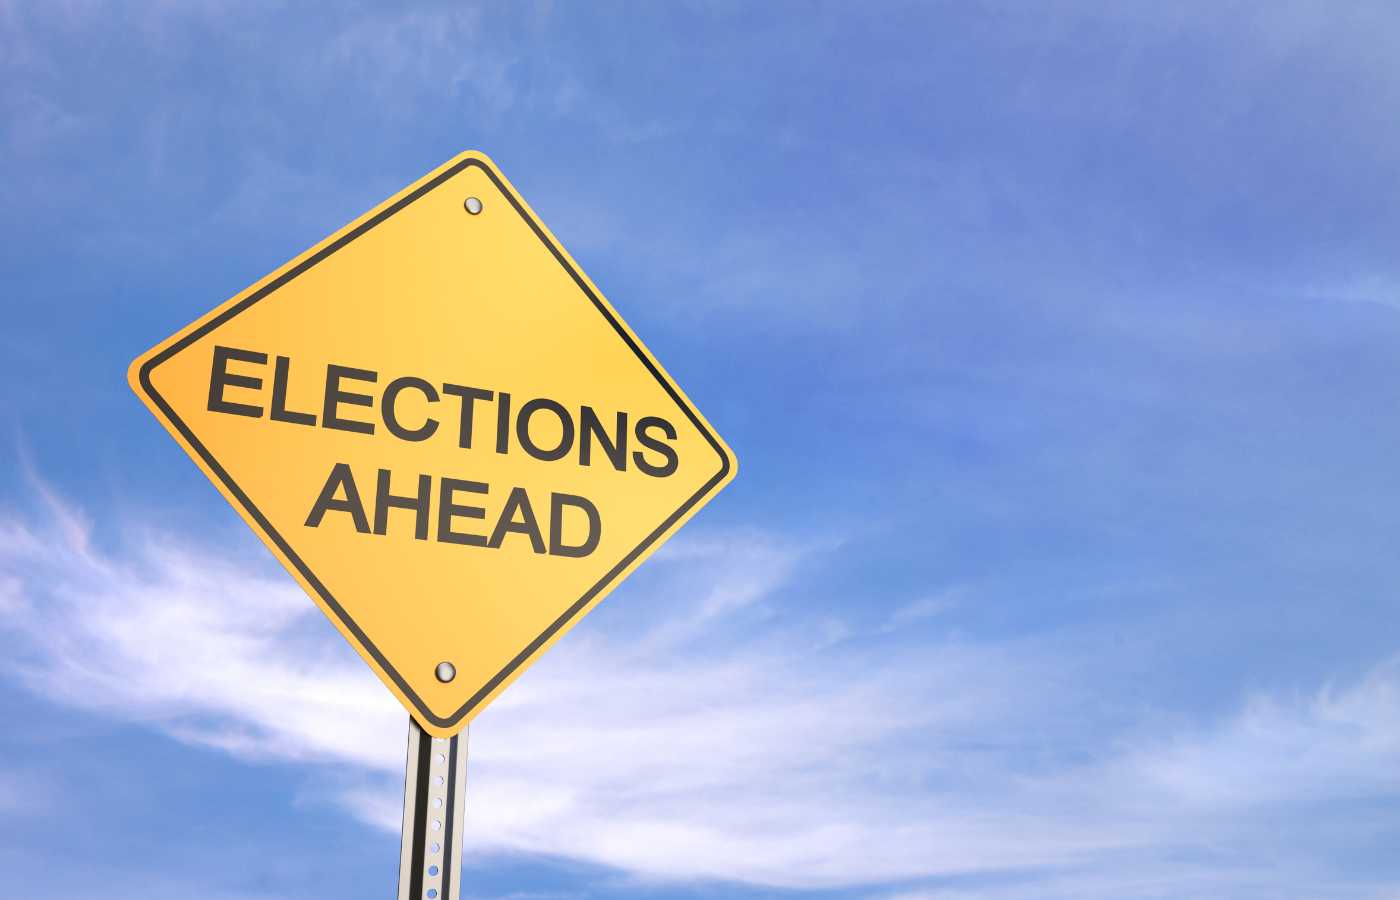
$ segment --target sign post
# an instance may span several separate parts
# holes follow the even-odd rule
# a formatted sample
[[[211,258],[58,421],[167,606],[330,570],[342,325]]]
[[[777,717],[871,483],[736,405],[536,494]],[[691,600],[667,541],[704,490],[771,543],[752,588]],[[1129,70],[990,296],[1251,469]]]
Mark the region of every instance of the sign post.
[[[410,717],[405,782],[405,794],[401,846],[398,899],[459,900],[467,761],[467,728],[453,738],[432,738]]]
[[[406,708],[410,725],[401,897],[455,897],[468,723],[734,477],[738,465],[730,449],[490,160],[470,151],[443,165],[135,359],[128,373],[133,390]],[[441,842],[419,826],[440,800],[445,812]]]

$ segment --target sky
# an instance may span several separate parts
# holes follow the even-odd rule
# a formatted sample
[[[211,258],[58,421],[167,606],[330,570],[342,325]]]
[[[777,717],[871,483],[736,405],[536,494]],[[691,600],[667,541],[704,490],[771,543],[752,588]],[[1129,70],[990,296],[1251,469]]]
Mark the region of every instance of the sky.
[[[743,461],[738,479],[471,726],[464,898],[1016,898],[1400,898],[1400,556],[1400,256],[1400,12],[1389,2],[1089,3],[331,3],[0,1],[0,459],[0,897],[213,898],[389,897],[396,876],[406,714],[126,387],[134,356],[464,149],[488,152]]]

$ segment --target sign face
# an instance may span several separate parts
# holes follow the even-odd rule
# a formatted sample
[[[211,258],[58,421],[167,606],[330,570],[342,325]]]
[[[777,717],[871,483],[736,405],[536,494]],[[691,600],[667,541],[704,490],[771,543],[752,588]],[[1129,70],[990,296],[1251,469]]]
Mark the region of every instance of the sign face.
[[[735,456],[489,160],[466,152],[137,358],[128,375],[133,389],[427,731],[437,736],[453,735],[735,476]]]

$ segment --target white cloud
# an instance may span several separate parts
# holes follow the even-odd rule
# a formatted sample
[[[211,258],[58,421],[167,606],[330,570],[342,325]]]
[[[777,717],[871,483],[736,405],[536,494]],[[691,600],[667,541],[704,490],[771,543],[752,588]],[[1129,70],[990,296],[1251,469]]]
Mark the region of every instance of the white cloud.
[[[898,608],[890,615],[886,627],[891,630],[911,625],[941,616],[957,608],[959,604],[961,593],[955,590],[947,590],[934,595],[923,597]]]
[[[381,700],[375,678],[322,639],[300,633],[299,626],[318,615],[291,580],[248,574],[210,554],[200,554],[160,537],[143,543],[136,558],[121,561],[92,548],[82,519],[50,500],[51,516],[37,532],[14,519],[0,527],[0,566],[9,585],[11,615],[0,621],[21,633],[23,650],[8,665],[34,691],[73,705],[149,721],[184,737],[255,754],[301,759],[354,759],[368,765],[387,765],[394,754],[376,751],[376,730],[401,731],[393,703]]]
[[[1279,820],[1333,800],[1400,796],[1400,664],[1380,666],[1360,681],[1290,698],[1262,694],[1219,722],[1155,729],[1150,708],[1125,725],[1102,707],[1102,654],[1063,638],[983,643],[937,638],[917,644],[880,634],[832,646],[800,610],[766,604],[810,553],[829,553],[831,541],[804,547],[759,534],[703,535],[678,543],[646,568],[655,602],[627,595],[625,617],[603,607],[479,719],[472,732],[468,839],[474,853],[550,854],[607,865],[646,879],[726,879],[783,887],[872,886],[974,877],[990,884],[929,897],[1013,896],[1030,868],[1044,870],[1035,896],[1163,896],[1173,854],[1257,841]],[[269,570],[255,573],[163,535],[139,537],[130,555],[98,548],[82,517],[50,497],[44,517],[0,521],[0,626],[16,637],[9,670],[39,694],[102,714],[144,721],[183,741],[216,746],[242,758],[324,764],[337,775],[335,801],[368,824],[393,832],[399,827],[404,715],[289,580]],[[1249,876],[1204,862],[1177,873],[1201,893],[1239,895],[1282,879],[1324,885],[1303,855]],[[923,620],[944,608],[931,600],[906,607],[904,616]],[[1371,887],[1327,885],[1332,896],[1375,896]]]
[[[1393,766],[1400,757],[1400,660],[1393,660],[1374,668],[1356,683],[1341,687],[1328,685],[1313,695],[1288,699],[1263,694],[1249,700],[1242,711],[1220,727],[1204,733],[1190,734],[1127,754],[1110,771],[1123,786],[1133,785],[1144,806],[1165,803],[1206,815],[1234,815],[1319,800],[1361,800],[1400,793],[1400,771]]]

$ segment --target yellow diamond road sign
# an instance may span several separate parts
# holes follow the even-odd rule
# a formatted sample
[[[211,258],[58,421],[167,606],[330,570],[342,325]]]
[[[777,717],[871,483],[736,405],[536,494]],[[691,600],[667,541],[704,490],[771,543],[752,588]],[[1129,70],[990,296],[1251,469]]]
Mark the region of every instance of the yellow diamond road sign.
[[[732,452],[490,161],[469,152],[449,162],[136,359],[128,375],[134,390],[428,732],[453,735],[727,483],[737,471]]]

